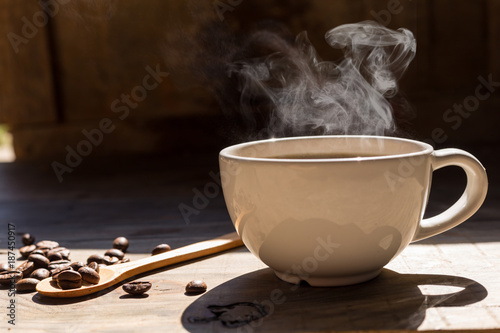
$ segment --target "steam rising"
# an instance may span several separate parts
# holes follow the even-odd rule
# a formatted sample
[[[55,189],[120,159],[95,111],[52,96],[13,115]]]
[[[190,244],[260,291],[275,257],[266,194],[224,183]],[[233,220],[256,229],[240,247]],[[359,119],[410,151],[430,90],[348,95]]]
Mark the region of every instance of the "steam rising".
[[[344,57],[339,63],[322,61],[311,44],[305,31],[298,35],[293,43],[289,43],[277,34],[266,32],[257,33],[252,37],[255,43],[264,45],[275,52],[266,57],[234,62],[230,67],[230,75],[240,77],[241,103],[242,112],[250,118],[254,116],[256,100],[268,99],[272,105],[268,119],[268,130],[277,137],[286,134],[352,134],[383,135],[395,132],[395,124],[389,99],[397,95],[398,89],[397,81],[407,68],[416,53],[416,42],[411,31],[404,29],[392,30],[370,21],[360,23],[343,25],[326,32],[325,40],[332,47],[342,50]]]

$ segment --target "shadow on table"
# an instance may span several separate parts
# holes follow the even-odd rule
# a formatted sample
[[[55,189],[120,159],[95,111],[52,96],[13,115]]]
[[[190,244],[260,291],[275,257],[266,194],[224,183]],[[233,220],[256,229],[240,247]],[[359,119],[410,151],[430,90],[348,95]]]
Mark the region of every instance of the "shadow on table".
[[[488,295],[487,290],[477,282],[463,277],[442,275],[399,274],[385,268],[378,278],[365,283],[342,287],[320,288],[307,285],[295,286],[279,280],[270,269],[262,269],[233,279],[209,291],[201,296],[186,309],[182,316],[183,327],[191,332],[204,332],[213,331],[222,332],[295,331],[385,329],[417,329],[425,319],[426,310],[433,307],[463,306],[481,301]],[[447,293],[439,295],[423,295],[419,287],[423,285],[438,285]]]

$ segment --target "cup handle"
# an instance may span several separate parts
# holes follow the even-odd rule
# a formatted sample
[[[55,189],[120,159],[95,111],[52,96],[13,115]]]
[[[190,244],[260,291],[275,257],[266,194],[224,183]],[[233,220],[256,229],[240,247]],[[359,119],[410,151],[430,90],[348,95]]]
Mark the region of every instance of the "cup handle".
[[[445,211],[433,217],[422,220],[412,240],[414,242],[439,234],[456,226],[463,222],[473,215],[481,206],[486,196],[488,185],[487,175],[483,166],[474,156],[469,153],[459,149],[443,149],[432,152],[431,166],[433,171],[446,166],[459,166],[465,171],[467,178],[467,184],[464,192],[457,202]]]

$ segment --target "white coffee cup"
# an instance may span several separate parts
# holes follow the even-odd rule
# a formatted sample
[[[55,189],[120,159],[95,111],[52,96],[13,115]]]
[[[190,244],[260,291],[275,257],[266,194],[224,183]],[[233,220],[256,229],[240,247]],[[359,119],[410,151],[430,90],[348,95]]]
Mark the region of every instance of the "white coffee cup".
[[[467,152],[457,149],[435,150],[426,143],[400,138],[368,136],[317,136],[274,139],[244,143],[226,148],[220,152],[220,167],[225,201],[234,226],[249,250],[275,271],[279,278],[292,283],[298,283],[303,280],[314,286],[335,286],[359,283],[376,277],[384,266],[400,253],[408,244],[443,232],[463,222],[477,211],[485,199],[488,185],[486,172],[478,160]],[[452,165],[460,166],[467,174],[467,186],[459,200],[444,212],[431,218],[422,219],[429,195],[433,170]]]

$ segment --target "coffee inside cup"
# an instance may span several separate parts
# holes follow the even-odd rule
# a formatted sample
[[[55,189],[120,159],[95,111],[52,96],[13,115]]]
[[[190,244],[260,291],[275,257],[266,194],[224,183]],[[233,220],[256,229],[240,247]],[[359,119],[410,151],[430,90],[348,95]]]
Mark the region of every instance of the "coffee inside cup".
[[[267,140],[254,142],[231,147],[225,151],[229,154],[243,158],[247,158],[287,160],[354,159],[360,158],[395,157],[410,154],[420,154],[429,149],[420,144],[409,141],[404,142],[400,139],[396,139],[377,137],[362,137],[364,136],[353,137],[349,136],[325,137],[310,137],[306,140],[298,138],[290,138],[286,140]]]
[[[373,157],[379,156],[383,156],[381,154],[359,153],[350,153],[348,152],[344,153],[340,153],[332,152],[330,153],[311,153],[291,154],[287,154],[271,156],[267,156],[266,158],[273,159],[328,159],[349,158]]]

